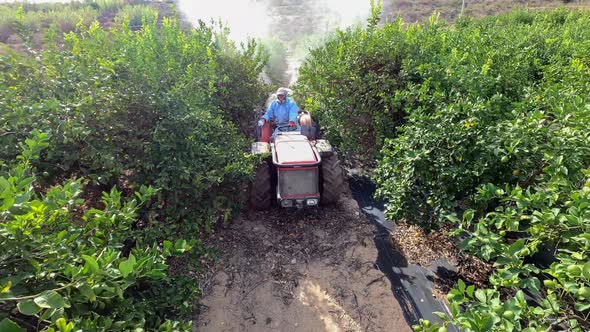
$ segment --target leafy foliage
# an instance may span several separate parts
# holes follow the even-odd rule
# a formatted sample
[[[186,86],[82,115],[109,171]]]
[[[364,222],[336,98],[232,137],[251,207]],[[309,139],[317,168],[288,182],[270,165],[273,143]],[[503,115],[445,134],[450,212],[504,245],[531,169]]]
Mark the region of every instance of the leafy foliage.
[[[238,207],[242,184],[251,176],[255,160],[245,154],[248,141],[239,130],[267,87],[258,80],[266,59],[254,41],[239,47],[205,25],[192,29],[183,29],[176,18],[160,18],[156,11],[135,7],[121,11],[114,28],[104,29],[97,22],[87,25],[79,23],[75,30],[60,37],[57,29],[48,28],[43,51],[31,49],[25,54],[13,52],[0,55],[0,144],[5,147],[0,153],[3,162],[0,199],[0,268],[2,272],[0,304],[9,317],[0,324],[50,330],[130,330],[140,328],[170,331],[188,329],[194,301],[199,295],[199,286],[193,279],[199,268],[199,258],[211,252],[198,240],[211,231],[216,222],[226,222]],[[168,270],[167,265],[181,254],[186,261],[185,271]],[[94,5],[114,11],[122,3],[105,0]],[[100,201],[87,196],[93,188],[107,190]],[[22,21],[20,33],[27,39],[31,35]],[[38,326],[26,325],[38,321]]]
[[[263,71],[269,59],[269,54],[252,39],[245,43],[241,43],[239,48],[229,37],[229,32],[227,28],[220,27],[219,31],[215,36],[215,45],[220,51],[216,58],[218,79],[216,83],[216,102],[219,106],[226,120],[236,125],[244,135],[251,136],[253,122],[255,122],[253,110],[267,97],[265,93],[268,89],[261,80],[257,79]]]
[[[496,272],[490,277],[490,284],[493,288],[476,290],[472,285],[467,287],[462,281],[448,294],[453,316],[451,320],[442,314],[445,324],[452,323],[467,331],[543,331],[566,327],[573,331],[585,331],[589,329],[588,320],[590,316],[590,258],[588,254],[590,239],[590,225],[588,221],[590,210],[590,171],[584,171],[585,177],[578,173],[578,179],[571,181],[569,171],[563,164],[563,157],[545,156],[547,164],[540,183],[526,190],[518,186],[502,189],[489,184],[479,190],[478,199],[485,202],[499,204],[495,210],[478,219],[474,219],[475,210],[467,210],[461,220],[453,220],[459,225],[457,232],[470,234],[462,245],[465,250],[486,259],[495,261]],[[548,256],[548,249],[555,255],[548,267],[541,269],[534,262]],[[415,330],[428,332],[434,325],[423,322]],[[467,306],[463,313],[459,309],[461,305]]]
[[[61,331],[84,330],[120,330],[146,326],[166,328],[166,315],[162,308],[146,306],[156,289],[168,284],[166,257],[189,251],[192,245],[179,240],[175,246],[166,241],[161,247],[143,240],[142,234],[133,227],[139,210],[144,205],[149,203],[156,192],[153,188],[141,186],[132,199],[124,200],[116,187],[102,196],[103,209],[93,208],[81,211],[84,200],[79,198],[85,184],[80,180],[69,180],[60,185],[48,188],[41,196],[34,191],[38,181],[30,162],[40,157],[41,150],[49,146],[49,135],[33,131],[33,136],[21,145],[23,152],[15,165],[4,165],[0,179],[0,241],[2,249],[0,260],[0,306],[3,312],[12,313],[17,321],[32,322],[24,316],[30,316],[39,323],[34,327],[50,331],[57,329]],[[3,325],[17,324],[8,318],[4,318]],[[129,247],[128,239],[134,239],[136,245]]]
[[[136,9],[142,8],[146,10],[151,9],[146,6],[130,6],[129,3],[142,1],[116,0],[110,0],[106,1],[91,1],[63,3],[3,3],[0,7],[0,42],[5,43],[18,44],[19,41],[26,42],[19,34],[19,24],[25,27],[32,33],[39,35],[31,41],[34,48],[41,48],[43,43],[42,32],[50,28],[65,33],[75,30],[78,23],[88,25],[95,20],[105,19],[116,12],[121,11],[125,13],[129,13]],[[141,25],[141,16],[139,16],[139,22]]]
[[[37,59],[23,59],[16,55],[6,55],[0,64],[3,70],[0,107],[4,108],[1,143],[8,148],[1,153],[3,159],[10,160],[18,154],[18,144],[31,129],[43,130],[51,134],[52,141],[43,157],[36,166],[54,176],[62,172],[90,177],[95,182],[113,185],[124,173],[132,175],[131,190],[135,184],[152,184],[163,189],[160,199],[173,216],[184,219],[183,211],[189,206],[209,210],[223,209],[232,200],[230,195],[236,183],[247,177],[252,169],[252,163],[244,154],[246,142],[229,119],[237,120],[245,117],[235,115],[254,108],[264,88],[258,80],[264,59],[252,43],[242,52],[234,49],[232,45],[217,43],[210,29],[204,26],[185,33],[174,19],[165,19],[158,29],[156,15],[144,18],[142,30],[133,33],[126,20],[117,28],[106,31],[96,23],[87,28],[81,25],[79,33],[66,34],[65,44],[48,47]],[[210,214],[199,209],[192,218],[201,218]],[[242,82],[241,89],[227,85]]]
[[[585,331],[590,312],[587,274],[589,224],[587,170],[590,165],[589,59],[590,16],[585,12],[560,10],[536,13],[518,11],[507,15],[478,20],[465,18],[448,27],[434,17],[427,23],[406,26],[399,20],[381,27],[357,28],[339,32],[333,40],[313,52],[302,68],[299,90],[306,96],[306,106],[319,118],[329,135],[351,151],[359,151],[375,145],[376,150],[368,151],[379,158],[374,177],[378,185],[378,195],[387,201],[388,218],[404,218],[430,229],[448,219],[456,223],[456,234],[465,238],[462,249],[495,264],[495,270],[490,279],[490,289],[478,289],[461,281],[449,295],[453,317],[445,320],[467,331],[546,331],[564,327]],[[441,326],[423,321],[417,330],[436,331]],[[538,263],[546,255],[550,260]]]
[[[441,68],[435,72],[445,72],[443,82],[437,83],[447,88],[425,90],[428,95],[447,95],[446,100],[439,101],[431,111],[417,109],[411,112],[407,118],[407,124],[399,130],[398,136],[388,141],[382,152],[384,156],[376,175],[382,197],[390,199],[388,215],[408,217],[417,213],[428,221],[444,215],[456,207],[457,203],[468,199],[479,185],[485,183],[530,185],[542,170],[543,154],[558,150],[577,150],[573,146],[584,146],[585,142],[556,131],[562,119],[583,107],[584,101],[580,100],[563,110],[559,100],[587,93],[584,81],[579,80],[588,69],[571,64],[587,61],[578,57],[585,46],[577,42],[586,38],[588,31],[581,27],[588,23],[587,17],[576,13],[556,12],[544,15],[515,14],[493,23],[491,19],[467,25],[460,33],[468,39],[461,48],[451,48],[449,53],[436,55],[437,62],[446,57],[457,59],[459,49],[477,49],[482,55],[470,60],[474,51],[467,51],[462,57],[466,63],[455,67],[451,60],[447,69]],[[429,85],[438,80],[431,71],[422,74]],[[582,149],[571,159],[573,163],[587,160]],[[564,41],[564,45],[554,45],[567,30],[571,33],[569,41]],[[479,45],[480,31],[486,31],[488,40]],[[536,20],[536,24],[528,24],[526,18]],[[571,140],[576,145],[570,146],[564,140]]]
[[[377,150],[383,143],[384,135],[392,130],[400,122],[399,114],[404,111],[393,106],[389,91],[396,90],[399,84],[398,75],[403,47],[395,41],[400,36],[402,27],[401,21],[399,25],[392,24],[377,30],[364,30],[359,27],[337,32],[337,37],[329,41],[322,47],[312,50],[309,56],[300,68],[300,75],[295,89],[302,97],[304,107],[318,120],[329,139],[346,150],[375,152],[372,147],[376,144]],[[392,42],[385,43],[386,39]]]

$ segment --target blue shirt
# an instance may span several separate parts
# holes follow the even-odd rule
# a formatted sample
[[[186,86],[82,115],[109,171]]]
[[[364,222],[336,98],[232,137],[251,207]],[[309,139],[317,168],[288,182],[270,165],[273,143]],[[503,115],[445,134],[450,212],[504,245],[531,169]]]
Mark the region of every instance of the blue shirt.
[[[277,127],[288,126],[289,121],[294,121],[292,122],[297,123],[297,117],[299,108],[295,102],[288,97],[287,97],[284,103],[279,103],[277,99],[271,103],[263,117],[267,121],[274,120]]]

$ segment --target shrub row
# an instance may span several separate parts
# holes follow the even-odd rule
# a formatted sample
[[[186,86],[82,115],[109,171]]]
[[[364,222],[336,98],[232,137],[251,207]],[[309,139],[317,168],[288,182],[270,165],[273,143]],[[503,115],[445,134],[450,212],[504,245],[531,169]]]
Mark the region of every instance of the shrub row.
[[[3,4],[0,8],[0,42],[13,44],[21,42],[18,35],[19,23],[34,33],[32,47],[41,48],[43,43],[42,35],[47,28],[51,27],[65,33],[75,30],[78,23],[88,26],[93,20],[98,20],[105,24],[111,24],[112,18],[128,16],[132,26],[140,26],[145,11],[155,11],[151,7],[143,5],[132,5],[146,2],[144,1],[119,0],[113,1],[92,1],[64,3],[23,3]]]
[[[318,117],[329,136],[351,152],[369,152],[378,159],[374,177],[378,185],[378,195],[387,201],[387,217],[402,218],[433,229],[438,222],[453,221],[459,234],[469,235],[462,248],[496,265],[488,290],[478,290],[461,282],[449,296],[454,317],[446,321],[471,331],[506,330],[549,330],[565,326],[575,330],[586,329],[590,306],[588,291],[590,272],[588,245],[590,231],[587,176],[583,173],[590,165],[589,105],[590,73],[590,15],[586,12],[558,10],[550,12],[532,13],[520,11],[506,15],[477,20],[465,18],[448,27],[434,17],[427,23],[407,26],[399,20],[379,28],[373,25],[367,29],[355,28],[340,32],[324,46],[314,50],[302,67],[298,90],[305,98],[305,106]],[[548,248],[557,255],[544,266],[532,263]],[[435,330],[439,327],[426,322],[416,329]]]
[[[255,42],[237,46],[205,25],[190,30],[182,29],[175,18],[158,19],[158,12],[142,11],[141,27],[132,26],[128,15],[108,31],[96,22],[61,36],[51,27],[46,33],[45,49],[24,55],[10,52],[0,57],[0,147],[0,164],[4,165],[0,180],[0,250],[3,260],[0,264],[0,302],[5,318],[1,330],[18,324],[31,328],[31,321],[39,329],[77,330],[190,329],[191,309],[199,289],[194,273],[198,271],[199,256],[209,254],[198,240],[210,232],[215,222],[225,222],[238,207],[242,184],[252,173],[255,161],[246,155],[248,141],[239,130],[266,93],[266,87],[258,80],[266,59]],[[181,253],[186,256],[179,271],[167,271],[168,256]],[[33,158],[26,156],[29,146],[43,145]],[[23,28],[19,33],[24,41],[29,40],[30,32]],[[97,190],[105,190],[102,200],[95,197]]]
[[[117,331],[148,327],[164,331],[190,329],[190,324],[172,320],[181,308],[162,307],[153,297],[162,296],[162,290],[173,286],[168,270],[167,258],[189,251],[194,243],[178,240],[175,244],[165,240],[161,247],[147,240],[135,226],[138,215],[143,206],[151,204],[156,191],[151,187],[141,186],[133,198],[124,199],[116,188],[102,194],[99,208],[84,208],[85,200],[80,197],[85,184],[81,179],[67,180],[61,184],[47,188],[43,194],[38,194],[35,189],[41,184],[31,163],[38,159],[42,150],[50,145],[49,135],[35,131],[32,137],[22,144],[23,152],[17,163],[3,164],[0,174],[0,241],[2,252],[0,259],[0,316],[0,331],[21,331],[21,326],[30,330],[57,331]]]

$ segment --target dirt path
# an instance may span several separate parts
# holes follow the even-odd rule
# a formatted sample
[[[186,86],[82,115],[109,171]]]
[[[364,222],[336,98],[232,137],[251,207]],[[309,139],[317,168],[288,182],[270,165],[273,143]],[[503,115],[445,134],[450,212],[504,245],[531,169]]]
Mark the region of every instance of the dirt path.
[[[392,286],[387,278],[376,267],[377,252],[373,240],[373,228],[360,213],[355,201],[347,197],[340,206],[306,211],[295,214],[278,209],[262,212],[246,212],[226,229],[217,232],[215,242],[220,249],[220,256],[215,270],[201,281],[204,292],[200,313],[195,319],[194,330],[202,331],[410,331],[399,305],[392,294]]]

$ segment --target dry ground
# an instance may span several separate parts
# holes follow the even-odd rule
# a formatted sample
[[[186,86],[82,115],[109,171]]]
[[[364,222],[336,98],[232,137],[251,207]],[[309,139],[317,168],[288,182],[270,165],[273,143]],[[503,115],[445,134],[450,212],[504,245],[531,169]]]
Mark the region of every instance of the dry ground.
[[[194,330],[200,331],[411,331],[392,292],[390,281],[376,268],[377,251],[373,241],[374,229],[367,222],[353,199],[346,197],[338,207],[292,212],[276,208],[263,212],[246,211],[230,226],[217,232],[214,240],[220,251],[220,256],[214,270],[201,281],[204,294],[198,315],[195,319]]]

